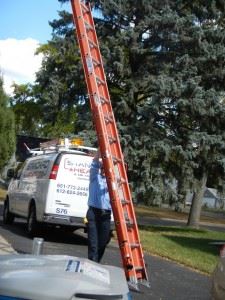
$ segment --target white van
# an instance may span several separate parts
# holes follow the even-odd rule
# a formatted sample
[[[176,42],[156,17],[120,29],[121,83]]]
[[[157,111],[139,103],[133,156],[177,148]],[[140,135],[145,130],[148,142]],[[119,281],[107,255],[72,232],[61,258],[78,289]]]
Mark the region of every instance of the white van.
[[[9,185],[7,195],[4,203],[3,222],[8,225],[13,222],[15,216],[22,217],[27,219],[27,230],[32,236],[36,232],[40,224],[50,224],[63,226],[80,227],[85,227],[84,220],[87,210],[87,205],[89,189],[89,180],[90,168],[93,158],[93,156],[81,150],[61,150],[35,156],[28,158],[23,165],[18,171],[11,175],[12,179]]]

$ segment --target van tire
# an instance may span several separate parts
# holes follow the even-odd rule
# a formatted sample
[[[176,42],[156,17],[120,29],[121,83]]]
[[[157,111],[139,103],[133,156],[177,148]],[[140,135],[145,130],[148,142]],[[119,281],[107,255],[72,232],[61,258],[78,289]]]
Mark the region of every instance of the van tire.
[[[3,214],[3,224],[12,224],[14,220],[15,217],[14,214],[9,211],[9,201],[7,198],[4,203]]]
[[[29,236],[33,237],[37,232],[38,230],[38,223],[36,217],[36,208],[34,204],[33,203],[30,207],[28,216],[27,221],[27,229]]]

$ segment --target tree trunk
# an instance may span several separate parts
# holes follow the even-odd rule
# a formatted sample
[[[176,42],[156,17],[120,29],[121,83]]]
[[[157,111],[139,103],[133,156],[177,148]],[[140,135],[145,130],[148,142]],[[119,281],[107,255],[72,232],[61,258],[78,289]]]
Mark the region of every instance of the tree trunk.
[[[207,173],[205,172],[202,177],[198,182],[197,180],[197,188],[194,194],[188,220],[187,226],[189,226],[195,228],[199,228],[200,217],[202,204],[202,200],[204,193],[206,185],[207,179]]]

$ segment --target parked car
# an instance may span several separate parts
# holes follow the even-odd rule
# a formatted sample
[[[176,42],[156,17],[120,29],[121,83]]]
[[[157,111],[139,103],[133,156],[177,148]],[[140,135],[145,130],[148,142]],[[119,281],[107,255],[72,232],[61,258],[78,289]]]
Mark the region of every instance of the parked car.
[[[131,300],[131,295],[129,291],[125,276],[124,270],[114,266],[98,264],[87,259],[70,256],[58,255],[23,255],[14,254],[12,255],[0,255],[0,299],[9,300],[20,300],[24,299],[35,300],[43,299],[48,300],[64,300],[87,299],[97,299]]]
[[[29,158],[25,161],[23,165],[15,171],[9,170],[8,175],[12,178],[10,182],[4,204],[3,221],[6,225],[13,223],[15,216],[19,217],[26,218],[27,222],[27,230],[32,236],[36,232],[40,224],[47,224],[65,226],[69,227],[73,229],[79,227],[85,227],[83,220],[84,220],[87,209],[87,203],[89,191],[89,178],[90,168],[93,157],[85,151],[79,150],[62,149],[59,151],[49,151],[49,154],[44,151],[35,153],[36,155]]]

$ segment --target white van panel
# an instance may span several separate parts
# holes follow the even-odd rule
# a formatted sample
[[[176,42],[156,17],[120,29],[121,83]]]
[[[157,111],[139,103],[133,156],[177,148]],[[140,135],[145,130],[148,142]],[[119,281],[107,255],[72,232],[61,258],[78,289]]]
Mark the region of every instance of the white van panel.
[[[50,171],[51,167],[56,155],[52,156],[48,156],[34,157],[30,158],[25,165],[20,178],[18,191],[16,193],[16,197],[17,199],[15,207],[15,211],[18,215],[22,216],[27,217],[29,212],[29,206],[31,199],[35,199],[36,202],[37,216],[42,215],[44,210],[45,205],[45,201],[48,188],[48,175]]]
[[[83,155],[63,154],[60,163],[56,180],[51,179],[49,184],[49,188],[47,196],[46,206],[45,211],[46,214],[55,214],[63,216],[72,216],[84,218],[88,207],[87,204],[89,192],[89,183],[90,169],[93,157]]]

